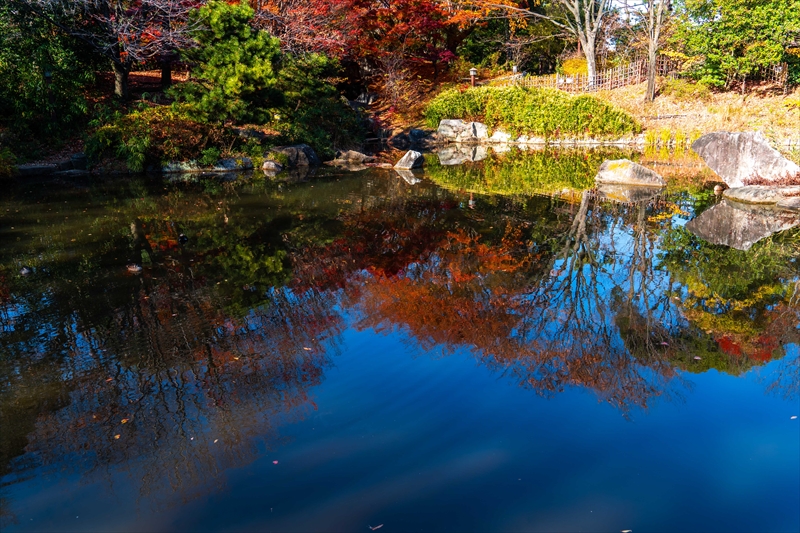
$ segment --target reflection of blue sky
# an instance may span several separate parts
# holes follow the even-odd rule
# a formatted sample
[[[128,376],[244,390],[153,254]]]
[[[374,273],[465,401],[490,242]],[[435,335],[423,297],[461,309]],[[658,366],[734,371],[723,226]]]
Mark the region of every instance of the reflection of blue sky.
[[[96,530],[359,531],[384,523],[383,531],[604,531],[625,529],[667,531],[792,531],[800,527],[800,441],[797,403],[764,393],[764,382],[781,360],[737,378],[715,372],[683,376],[692,383],[682,402],[661,402],[629,419],[582,389],[572,388],[547,401],[478,366],[474,358],[462,351],[446,358],[410,357],[402,334],[345,331],[342,353],[311,396],[318,409],[302,422],[284,426],[285,443],[270,451],[259,447],[258,460],[246,467],[224,471],[206,481],[211,493],[169,510],[159,507],[158,496],[135,501],[127,483],[114,484],[110,492],[102,482],[86,485],[78,477],[34,479],[5,488],[20,522],[13,530],[92,529]]]

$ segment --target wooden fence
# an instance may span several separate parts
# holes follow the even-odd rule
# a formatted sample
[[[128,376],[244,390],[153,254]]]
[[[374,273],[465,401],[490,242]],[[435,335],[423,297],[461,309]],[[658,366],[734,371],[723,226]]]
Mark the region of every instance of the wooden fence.
[[[612,89],[640,83],[646,81],[648,60],[640,59],[624,65],[601,71],[592,78],[587,75],[568,75],[556,74],[541,76],[526,76],[519,74],[495,79],[488,83],[497,86],[514,86],[544,88],[553,88],[573,93],[586,93]],[[657,62],[657,76],[675,76],[678,71],[678,63],[666,57],[658,57]]]
[[[784,88],[785,92],[788,88],[788,75],[789,71],[787,62],[761,67],[753,73],[747,75],[742,77],[731,73],[727,76],[726,87],[730,88],[737,83],[743,83],[757,81],[762,81],[776,84]]]
[[[514,86],[558,89],[572,93],[588,93],[605,90],[609,90],[640,83],[646,81],[648,60],[644,59],[638,59],[628,64],[601,71],[592,79],[587,75],[569,75],[555,74],[540,76],[526,76],[521,74],[506,76],[489,81],[488,84],[495,86]],[[767,67],[762,67],[754,73],[746,76],[745,81],[764,81],[774,83],[784,88],[784,92],[788,87],[788,66],[785,62]],[[675,78],[679,76],[679,62],[666,57],[662,56],[657,59],[656,67],[658,76]],[[737,82],[742,83],[742,78],[729,75],[727,82],[728,88]]]

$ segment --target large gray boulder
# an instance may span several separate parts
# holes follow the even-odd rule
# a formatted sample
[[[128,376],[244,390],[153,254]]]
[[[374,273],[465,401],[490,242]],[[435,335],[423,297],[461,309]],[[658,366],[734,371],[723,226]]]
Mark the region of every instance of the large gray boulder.
[[[795,212],[800,213],[800,196],[785,198],[779,201],[776,205],[776,207],[787,210]]]
[[[666,182],[660,175],[653,171],[636,163],[626,159],[619,160],[607,160],[602,163],[595,178],[595,182],[599,184],[614,184],[655,187],[662,187],[666,186]]]
[[[770,206],[762,206],[750,205],[722,200],[720,203],[706,210],[699,216],[686,224],[686,229],[703,239],[713,244],[719,244],[742,250],[749,250],[754,243],[775,233],[787,230],[800,224],[800,215],[796,214]]]
[[[20,165],[16,167],[16,174],[22,177],[47,175],[58,171],[57,165],[51,164],[27,164],[25,165]]]
[[[703,136],[692,144],[692,148],[723,181],[731,187],[740,187],[748,184],[749,180],[758,180],[762,185],[800,176],[800,166],[782,156],[778,151],[774,149],[760,132],[715,132]]]
[[[723,193],[723,197],[729,200],[739,202],[754,204],[762,204],[773,205],[787,198],[800,196],[800,186],[773,187],[760,185],[756,186],[748,186],[726,189]]]
[[[440,139],[451,141],[455,141],[460,135],[468,129],[468,124],[462,120],[452,119],[442,119],[438,127],[437,132]]]
[[[424,163],[424,159],[423,155],[419,152],[413,150],[409,150],[394,166],[395,169],[405,170],[409,170],[421,167]]]
[[[357,151],[351,150],[346,151],[338,153],[336,159],[332,161],[341,163],[358,164],[371,163],[375,161],[375,157]]]
[[[465,122],[461,120],[445,119],[440,121],[439,127],[437,133],[439,138],[447,141],[461,143],[476,143],[485,141],[489,139],[488,128],[485,124],[478,122]]]
[[[213,170],[224,171],[253,170],[253,164],[251,159],[246,157],[241,158],[228,158],[220,159],[214,166]]]
[[[305,166],[318,166],[322,163],[314,150],[306,144],[297,144],[299,145],[275,147],[271,150],[272,152],[285,155],[287,162],[287,166],[291,168]]]

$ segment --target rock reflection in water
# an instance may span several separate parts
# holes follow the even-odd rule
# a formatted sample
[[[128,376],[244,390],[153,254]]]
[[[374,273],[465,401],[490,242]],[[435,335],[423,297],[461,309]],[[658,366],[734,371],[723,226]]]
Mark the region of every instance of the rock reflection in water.
[[[601,199],[612,201],[626,203],[633,203],[646,202],[655,198],[665,190],[662,187],[631,186],[614,184],[599,184],[596,189],[596,193]]]
[[[790,229],[800,224],[800,216],[787,211],[772,207],[751,205],[723,200],[720,203],[708,209],[686,225],[687,229],[702,238],[714,244],[719,244],[746,251],[750,249],[754,243],[776,233]]]

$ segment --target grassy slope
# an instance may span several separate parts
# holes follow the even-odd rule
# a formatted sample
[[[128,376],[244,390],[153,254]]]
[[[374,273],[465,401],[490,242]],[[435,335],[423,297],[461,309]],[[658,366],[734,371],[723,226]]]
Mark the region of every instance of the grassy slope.
[[[617,105],[630,113],[648,130],[668,130],[690,134],[694,132],[706,133],[716,131],[747,131],[760,130],[777,145],[791,139],[796,147],[800,141],[800,87],[786,96],[775,90],[759,89],[745,95],[735,92],[713,93],[705,100],[690,98],[677,98],[673,96],[658,96],[652,104],[644,104],[645,83],[600,93],[598,96]]]

